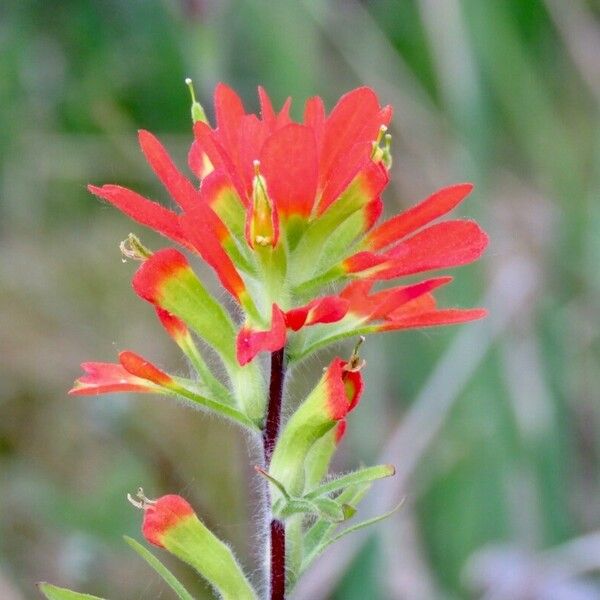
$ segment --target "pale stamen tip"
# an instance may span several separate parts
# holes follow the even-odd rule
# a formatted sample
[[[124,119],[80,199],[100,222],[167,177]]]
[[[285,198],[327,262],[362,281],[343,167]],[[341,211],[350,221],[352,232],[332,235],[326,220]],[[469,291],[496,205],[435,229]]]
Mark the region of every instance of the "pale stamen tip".
[[[184,79],[185,83],[185,84],[189,86],[193,83],[191,78],[189,77],[188,77]]]
[[[155,501],[148,499],[145,495],[142,487],[139,487],[134,497],[131,493],[127,493],[127,500],[135,507],[141,510],[147,510],[148,507],[156,503]]]

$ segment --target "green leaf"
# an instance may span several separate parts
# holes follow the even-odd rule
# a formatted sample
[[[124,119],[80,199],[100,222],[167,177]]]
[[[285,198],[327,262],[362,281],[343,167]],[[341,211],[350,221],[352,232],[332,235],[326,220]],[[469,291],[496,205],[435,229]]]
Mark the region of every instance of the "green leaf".
[[[344,510],[335,500],[325,497],[321,498],[317,498],[313,500],[314,505],[318,508],[319,514],[321,518],[334,522],[341,522],[346,519]]]
[[[194,600],[193,597],[177,579],[168,568],[163,565],[148,549],[134,539],[128,536],[124,536],[125,540],[130,547],[138,553],[163,579],[173,590],[181,600]]]
[[[320,553],[319,548],[328,541],[335,531],[338,525],[324,519],[318,519],[306,533],[304,539],[304,556],[300,572],[301,573],[307,568]],[[371,487],[372,483],[364,483],[349,487],[340,494],[337,499],[339,503],[355,506],[359,503]]]
[[[312,500],[308,500],[300,498],[293,498],[286,501],[280,500],[275,505],[274,511],[279,517],[284,518],[299,514],[313,514],[326,521],[339,523],[347,519],[348,509],[329,498],[319,498]]]
[[[349,534],[384,520],[394,514],[404,503],[404,497],[394,508],[387,512],[375,517],[365,520],[347,528],[336,536],[332,537],[330,541],[325,545],[323,549],[339,540]]]
[[[316,558],[328,547],[341,539],[347,535],[377,523],[389,517],[397,511],[404,504],[404,498],[395,508],[383,514],[360,522],[347,528],[338,534],[330,537],[318,545],[313,548],[310,556],[305,559],[302,570],[306,568],[310,562]]]
[[[163,532],[161,539],[164,548],[194,568],[202,575],[224,600],[257,600],[257,596],[229,546],[212,533],[196,515],[192,514],[181,519]]]
[[[315,443],[335,426],[336,422],[330,415],[327,409],[330,393],[330,387],[324,374],[317,384],[288,420],[276,444],[269,469],[270,475],[278,480],[292,497],[301,497],[304,491],[306,471],[305,467],[307,455]],[[273,488],[275,494],[274,499],[280,492]]]
[[[345,475],[329,481],[321,485],[304,495],[304,499],[314,499],[331,493],[351,485],[364,483],[373,481],[391,476],[395,474],[395,468],[391,465],[379,465],[377,466],[369,467],[352,472]]]
[[[49,600],[105,600],[99,597],[76,592],[63,588],[58,587],[44,582],[38,584],[38,588],[45,597]]]
[[[230,364],[235,362],[235,326],[231,318],[223,306],[209,293],[190,267],[183,269],[179,269],[174,276],[167,277],[161,282],[160,293],[160,306],[181,319],[190,327],[215,350],[219,353],[224,362]]]

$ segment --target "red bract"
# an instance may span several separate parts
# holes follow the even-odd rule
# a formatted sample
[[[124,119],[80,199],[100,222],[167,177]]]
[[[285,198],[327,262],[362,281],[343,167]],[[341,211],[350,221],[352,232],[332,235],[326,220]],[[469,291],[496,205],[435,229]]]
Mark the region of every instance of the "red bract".
[[[302,123],[291,122],[289,99],[278,113],[264,90],[259,88],[261,115],[247,114],[238,94],[222,83],[215,90],[216,127],[200,120],[194,124],[194,140],[188,156],[189,167],[201,182],[199,186],[182,174],[157,138],[145,131],[139,132],[140,145],[147,161],[179,209],[171,210],[115,184],[89,188],[92,192],[110,202],[130,216],[201,256],[245,313],[237,338],[237,359],[243,366],[261,351],[273,351],[288,343],[290,335],[304,327],[320,324],[327,339],[326,325],[335,324],[337,337],[354,334],[357,324],[377,324],[378,330],[449,323],[481,317],[482,311],[422,309],[419,317],[396,313],[415,297],[448,281],[436,279],[411,286],[382,290],[369,295],[372,281],[385,280],[470,263],[479,257],[487,245],[487,236],[474,221],[460,220],[433,223],[460,203],[472,189],[471,184],[460,184],[440,190],[416,206],[376,226],[383,207],[380,196],[389,180],[389,146],[380,147],[392,114],[390,106],[381,106],[373,90],[363,87],[344,95],[328,115],[320,98],[307,100]],[[164,251],[169,261],[150,259],[152,272],[185,262]],[[138,274],[135,289],[156,305],[162,306],[144,287]],[[324,286],[350,284],[341,292],[319,297]],[[371,283],[356,287],[351,280],[365,280]],[[181,316],[173,306],[167,310]]]
[[[147,502],[144,506],[144,515],[142,527],[142,533],[147,541],[159,547],[164,547],[164,539],[173,529],[181,524],[185,520],[195,515],[195,512],[188,502],[180,496],[171,494],[160,497],[155,501]]]
[[[173,381],[171,377],[140,356],[130,351],[120,352],[119,358],[120,364],[113,363],[91,362],[82,363],[82,368],[86,374],[78,379],[68,394],[75,395],[93,395],[117,392],[154,392],[159,391],[161,387],[165,387],[171,385]]]

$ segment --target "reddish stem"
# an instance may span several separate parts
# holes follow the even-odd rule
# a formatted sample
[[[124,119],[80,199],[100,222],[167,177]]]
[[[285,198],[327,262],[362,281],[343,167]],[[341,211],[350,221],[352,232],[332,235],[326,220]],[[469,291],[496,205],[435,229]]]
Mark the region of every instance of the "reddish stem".
[[[285,524],[274,518],[270,523],[271,543],[271,592],[270,596],[271,600],[284,600],[285,596]]]
[[[268,469],[279,433],[281,422],[281,417],[283,386],[285,375],[285,351],[282,349],[271,354],[271,368],[269,392],[269,398],[265,428],[263,435],[263,446],[265,461],[265,467]],[[270,600],[285,600],[285,525],[277,519],[271,519],[270,526],[271,550],[270,563],[271,567],[270,574]],[[270,494],[267,500],[270,512]]]

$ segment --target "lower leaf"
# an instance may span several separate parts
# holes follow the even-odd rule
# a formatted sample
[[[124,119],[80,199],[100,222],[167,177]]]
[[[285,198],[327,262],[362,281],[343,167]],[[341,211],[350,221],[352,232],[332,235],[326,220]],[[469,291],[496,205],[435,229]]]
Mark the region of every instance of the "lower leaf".
[[[43,595],[49,600],[105,600],[99,597],[72,591],[65,588],[61,588],[44,582],[38,584],[38,588]]]
[[[126,543],[157,572],[176,594],[180,600],[195,600],[177,579],[166,566],[163,565],[153,554],[137,541],[128,536],[124,536]]]

